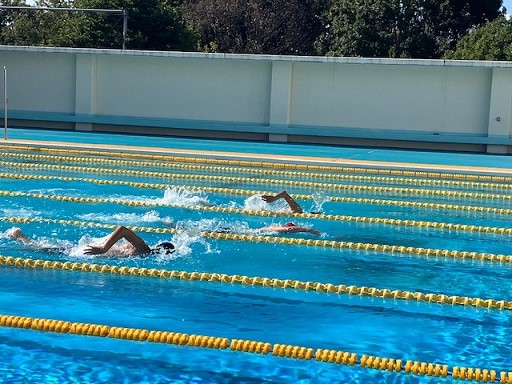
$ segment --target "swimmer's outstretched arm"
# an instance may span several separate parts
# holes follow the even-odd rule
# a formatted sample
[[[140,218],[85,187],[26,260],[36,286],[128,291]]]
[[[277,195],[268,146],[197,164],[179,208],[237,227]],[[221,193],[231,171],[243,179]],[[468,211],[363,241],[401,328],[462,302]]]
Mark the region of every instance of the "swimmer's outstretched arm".
[[[307,227],[293,226],[291,227],[282,227],[276,230],[276,232],[281,233],[310,233],[316,235],[321,235],[321,232],[313,228]]]
[[[295,231],[293,227],[292,230],[289,232],[304,232],[313,234],[319,236],[317,235],[321,235],[321,232],[313,228],[307,227],[295,227],[296,230]]]
[[[265,202],[270,203],[277,200],[282,199],[286,201],[290,208],[292,212],[297,213],[303,213],[303,209],[301,207],[288,193],[289,192],[282,190],[284,191],[282,191],[275,195],[262,195],[262,198]]]
[[[150,252],[150,249],[146,242],[132,231],[124,226],[118,226],[102,246],[95,246],[89,245],[85,250],[85,254],[95,255],[102,254],[106,253],[116,242],[123,238],[124,238],[131,244],[135,247],[136,252],[142,254]]]
[[[316,235],[321,235],[321,232],[313,228],[308,227],[292,226],[283,226],[273,225],[271,226],[263,227],[257,230],[259,232],[265,232],[272,231],[278,233],[310,233]]]

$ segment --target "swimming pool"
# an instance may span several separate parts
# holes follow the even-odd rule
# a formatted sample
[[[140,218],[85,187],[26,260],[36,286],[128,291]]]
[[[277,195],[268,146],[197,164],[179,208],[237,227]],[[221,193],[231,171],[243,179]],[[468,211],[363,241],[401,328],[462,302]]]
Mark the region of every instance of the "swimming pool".
[[[379,382],[406,383],[471,380],[510,382],[510,303],[512,210],[510,198],[512,180],[508,177],[380,169],[145,155],[121,154],[11,146],[1,148],[0,194],[2,198],[0,228],[1,279],[1,374],[6,382],[167,382],[243,383],[259,382],[346,383]],[[144,258],[97,258],[82,254],[86,244],[104,239],[116,225],[130,226],[152,245],[170,238],[178,250],[173,254]],[[265,204],[258,195],[285,189],[292,194],[309,213],[289,214],[282,203]],[[259,233],[259,227],[290,222],[319,229],[323,235]],[[62,253],[49,253],[14,242],[7,234],[13,226],[19,227],[42,248],[62,247]]]

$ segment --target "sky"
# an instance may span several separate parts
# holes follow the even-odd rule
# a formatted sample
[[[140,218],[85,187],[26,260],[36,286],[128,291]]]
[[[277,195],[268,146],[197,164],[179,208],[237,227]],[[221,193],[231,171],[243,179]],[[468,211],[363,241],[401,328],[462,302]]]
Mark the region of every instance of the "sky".
[[[512,0],[503,0],[503,5],[507,10],[507,18],[511,16],[512,14]],[[27,4],[30,5],[35,5],[35,4],[34,0],[26,0]]]
[[[512,0],[503,0],[503,5],[507,10],[507,14],[510,15],[512,14]],[[26,0],[27,4],[30,5],[35,5],[34,2],[34,0]]]
[[[503,0],[503,7],[504,5],[507,10],[507,13],[510,14],[512,13],[512,0]]]

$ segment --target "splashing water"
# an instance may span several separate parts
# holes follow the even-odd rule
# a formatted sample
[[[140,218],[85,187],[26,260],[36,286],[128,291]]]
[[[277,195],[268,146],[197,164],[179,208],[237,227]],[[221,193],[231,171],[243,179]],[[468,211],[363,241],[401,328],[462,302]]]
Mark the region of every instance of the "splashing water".
[[[69,256],[83,258],[93,259],[96,257],[93,255],[84,255],[85,249],[88,245],[99,245],[103,243],[108,237],[108,235],[100,238],[93,238],[88,235],[84,235],[79,239],[78,244],[73,244],[71,248],[70,248],[68,252]],[[109,251],[110,252],[113,250]]]
[[[193,251],[191,245],[197,243],[201,244],[204,248],[204,253],[213,253],[211,246],[202,235],[202,232],[199,230],[188,230],[184,228],[179,228],[173,237],[171,241],[175,247],[175,251],[171,254],[167,254],[163,253],[157,254],[156,259],[158,261],[167,261],[178,257],[182,257],[190,255]]]
[[[2,207],[0,211],[1,215],[4,216],[20,217],[27,218],[38,216],[42,216],[40,215],[44,214],[40,211],[33,210],[22,207],[6,208]]]
[[[321,191],[317,191],[312,194],[313,204],[311,210],[313,212],[323,212],[323,204],[328,201],[330,201],[330,198],[325,192]]]
[[[176,188],[168,188],[165,190],[163,198],[157,200],[157,202],[166,203],[171,203],[176,205],[185,207],[190,206],[195,206],[199,205],[208,206],[212,205],[208,200],[201,192],[191,191],[187,189],[182,187]]]
[[[231,233],[250,233],[251,230],[246,222],[240,221],[229,222],[215,218],[213,219],[202,219],[197,221],[189,220],[185,220],[181,221],[176,225],[179,229],[183,230],[195,235],[200,234],[204,231],[212,232]]]
[[[18,227],[12,227],[2,232],[0,232],[0,239],[12,239],[16,231],[20,230],[20,228]]]
[[[289,206],[284,201],[280,200],[274,202],[270,204],[268,204],[262,199],[260,194],[259,194],[248,197],[244,202],[244,209],[249,210],[264,210],[268,211],[277,212],[289,211]]]
[[[61,253],[65,252],[72,247],[72,243],[66,240],[55,238],[42,237],[36,238],[32,238],[27,235],[29,243],[26,243],[20,240],[20,235],[25,236],[19,227],[11,227],[5,231],[0,233],[0,239],[6,239],[14,241],[19,244],[21,248],[27,249],[27,247],[34,251],[52,252]]]
[[[262,200],[261,195],[257,194],[252,196],[248,198],[244,201],[244,209],[251,210],[263,210],[275,212],[285,212],[290,211],[289,205],[283,200],[278,200],[269,204]],[[316,192],[312,194],[313,204],[310,212],[322,212],[323,210],[322,205],[331,199],[323,192]]]
[[[30,194],[31,193],[42,194],[47,194],[45,195],[51,194],[66,193],[70,193],[77,194],[81,196],[83,192],[82,190],[74,188],[42,188],[40,189],[29,189]]]
[[[176,227],[177,231],[171,240],[175,247],[176,252],[171,255],[171,257],[175,255],[180,256],[186,256],[193,252],[191,246],[196,243],[202,245],[204,249],[203,253],[220,253],[221,250],[213,249],[211,244],[206,239],[203,235],[204,231],[211,232],[248,233],[252,231],[246,222],[237,221],[233,222],[229,222],[213,218],[215,219],[188,220],[184,220],[177,223]],[[169,255],[164,255],[156,259],[161,261],[169,259]]]
[[[157,211],[152,210],[141,215],[139,214],[128,213],[106,214],[102,215],[94,214],[83,214],[78,216],[80,219],[88,221],[96,221],[108,223],[116,223],[120,225],[131,226],[129,225],[148,223],[157,223],[162,222],[170,226],[174,226],[174,222],[172,218],[167,216],[162,218]]]

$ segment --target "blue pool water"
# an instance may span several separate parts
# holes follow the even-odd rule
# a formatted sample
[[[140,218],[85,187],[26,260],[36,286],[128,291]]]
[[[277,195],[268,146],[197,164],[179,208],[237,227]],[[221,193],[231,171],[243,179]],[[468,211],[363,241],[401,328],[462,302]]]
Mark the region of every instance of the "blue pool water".
[[[216,171],[147,167],[80,162],[76,159],[22,158],[15,155],[42,153],[0,149],[2,202],[0,206],[0,255],[26,258],[252,276],[340,284],[511,301],[512,264],[364,250],[212,238],[201,234],[219,231],[255,236],[259,227],[290,222],[319,229],[322,240],[391,245],[510,255],[512,247],[510,235],[419,227],[327,220],[324,216],[292,217],[282,214],[283,204],[264,205],[258,191],[278,192],[281,185],[258,181],[270,177],[238,170],[239,180],[228,180],[228,166]],[[1,267],[0,314],[4,314],[142,329],[168,331],[301,346],[421,362],[510,371],[511,311],[398,300],[227,284],[65,271]],[[363,383],[372,382],[405,383],[458,381],[364,368],[240,352],[151,343],[0,327],[0,377],[8,383],[73,383],[77,382],[170,383]],[[351,185],[452,190],[500,195],[504,198],[451,197],[421,193],[388,192],[383,188],[364,193],[327,186],[348,181],[289,175],[274,178],[324,183],[313,187],[291,183],[285,187],[291,193],[314,197],[298,201],[307,209],[321,210],[325,214],[465,224],[512,229],[510,214],[436,208],[377,204],[377,200],[432,203],[510,209],[512,204],[505,198],[510,190],[481,185],[419,186],[408,184],[404,177],[394,180],[350,181]],[[178,247],[174,254],[143,258],[96,258],[84,254],[85,245],[104,240],[110,230],[79,225],[86,222],[155,228],[176,229],[174,234],[139,232],[150,245],[169,239]],[[63,247],[63,253],[49,253],[13,241],[8,233],[17,225],[40,247]],[[97,168],[136,169],[172,174],[183,173],[184,178],[98,173]],[[103,201],[75,202],[56,200],[53,196],[111,198],[135,203],[131,205]],[[506,164],[501,156],[480,157],[482,165]],[[143,183],[139,185],[97,184],[91,179]],[[365,197],[369,202],[338,202],[335,197]],[[317,239],[312,234],[268,235],[274,237]],[[245,211],[217,213],[206,209],[209,205]],[[31,164],[61,164],[61,169],[32,168]],[[193,191],[194,187],[225,188],[224,192]],[[220,178],[200,181],[191,176],[200,173]],[[28,218],[31,222],[13,225],[7,218]],[[49,176],[43,179],[20,178],[24,176]],[[248,210],[269,213],[251,215]],[[17,196],[13,192],[23,192],[29,195]],[[49,223],[43,219],[64,220]]]

